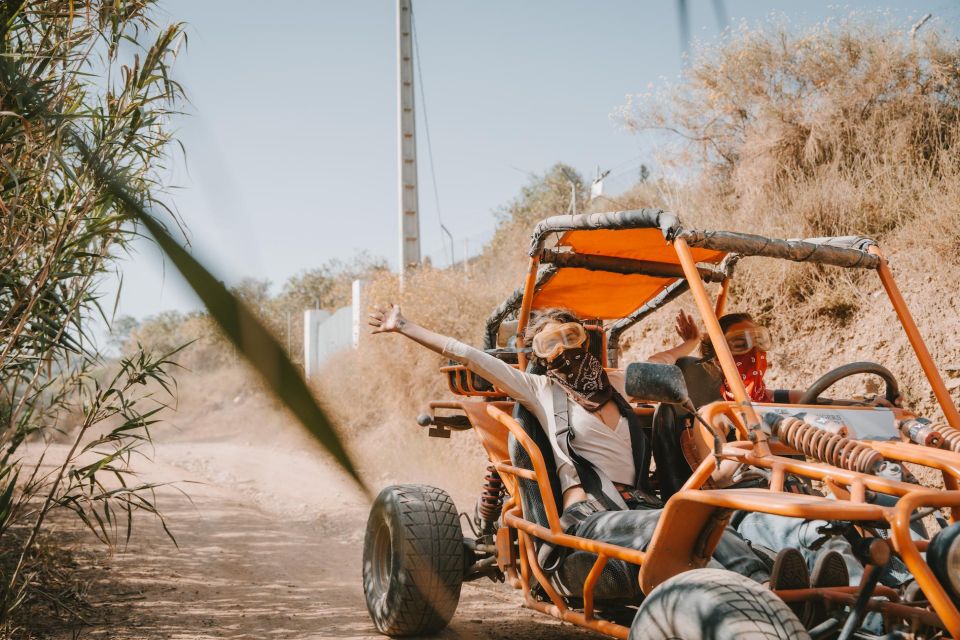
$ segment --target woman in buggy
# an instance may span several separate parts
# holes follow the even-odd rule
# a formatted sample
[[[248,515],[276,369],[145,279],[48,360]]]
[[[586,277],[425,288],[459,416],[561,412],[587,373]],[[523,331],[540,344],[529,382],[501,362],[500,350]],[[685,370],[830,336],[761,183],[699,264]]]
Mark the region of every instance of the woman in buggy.
[[[399,306],[376,308],[369,316],[374,333],[395,332],[460,363],[497,386],[535,415],[550,437],[563,495],[563,524],[566,533],[644,551],[651,540],[662,510],[649,485],[650,446],[625,395],[623,371],[605,371],[600,361],[587,349],[587,334],[580,320],[564,309],[541,310],[525,331],[526,344],[531,344],[535,361],[545,367],[545,374],[523,372],[489,354],[415,324],[402,316]],[[757,553],[734,529],[727,529],[714,552],[714,563],[776,589],[800,589],[811,585],[805,558],[796,548],[781,548],[773,559]],[[814,569],[813,584],[818,587],[847,585],[849,580],[843,560],[830,551],[822,555]]]

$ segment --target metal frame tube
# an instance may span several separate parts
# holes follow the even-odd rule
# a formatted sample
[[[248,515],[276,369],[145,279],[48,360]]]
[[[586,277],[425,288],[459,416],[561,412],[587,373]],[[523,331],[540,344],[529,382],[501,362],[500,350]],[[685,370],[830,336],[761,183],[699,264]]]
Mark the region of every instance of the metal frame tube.
[[[746,415],[751,436],[755,441],[758,455],[769,455],[766,436],[760,428],[760,420],[750,401],[723,333],[704,285],[700,277],[691,251],[685,239],[679,236],[672,241],[684,271],[696,304],[703,320],[725,377],[737,401],[742,407]]]
[[[935,396],[950,426],[960,429],[960,413],[957,409],[921,336],[918,328],[894,280],[887,259],[877,246],[871,246],[869,252],[879,257],[879,265],[877,269],[881,282],[907,335],[908,339],[931,386]]]
[[[516,342],[518,349],[522,349],[525,345],[524,335],[529,319],[536,286],[537,273],[539,265],[539,257],[533,256],[530,260],[528,271],[524,285],[524,290],[520,310],[518,315],[517,338]],[[527,357],[525,352],[521,351],[518,354],[518,362],[520,370],[525,371],[527,364]]]

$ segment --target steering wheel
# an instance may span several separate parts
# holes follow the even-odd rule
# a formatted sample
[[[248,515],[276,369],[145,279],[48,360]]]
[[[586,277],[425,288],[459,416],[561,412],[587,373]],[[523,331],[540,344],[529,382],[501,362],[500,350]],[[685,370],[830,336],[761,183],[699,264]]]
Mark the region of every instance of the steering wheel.
[[[837,367],[822,376],[812,384],[798,401],[798,404],[816,404],[820,395],[837,382],[853,375],[867,373],[877,375],[886,382],[885,397],[893,405],[900,394],[898,382],[892,373],[882,365],[872,362],[856,362]]]

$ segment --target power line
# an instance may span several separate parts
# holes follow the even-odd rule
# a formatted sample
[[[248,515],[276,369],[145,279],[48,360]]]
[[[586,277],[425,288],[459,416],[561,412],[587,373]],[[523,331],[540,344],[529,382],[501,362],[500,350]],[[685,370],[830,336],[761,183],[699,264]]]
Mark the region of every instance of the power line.
[[[454,240],[453,236],[442,220],[441,210],[431,140],[422,73],[422,65],[420,60],[414,12],[411,3],[411,30],[413,42],[414,55],[416,63],[417,80],[419,87],[428,152],[428,156],[437,211],[438,222],[441,230],[449,239],[450,251],[450,265],[454,265]]]

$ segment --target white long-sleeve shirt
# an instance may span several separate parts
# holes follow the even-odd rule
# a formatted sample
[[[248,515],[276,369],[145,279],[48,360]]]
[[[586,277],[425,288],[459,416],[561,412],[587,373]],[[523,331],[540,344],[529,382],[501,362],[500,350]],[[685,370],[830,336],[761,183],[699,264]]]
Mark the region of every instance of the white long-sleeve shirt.
[[[550,436],[562,491],[580,483],[573,463],[557,444],[553,385],[560,384],[548,376],[525,373],[491,355],[451,338],[445,344],[442,354],[463,364],[469,369],[496,385],[534,414]],[[634,484],[636,476],[628,420],[623,416],[613,430],[596,415],[589,412],[576,403],[570,403],[569,421],[575,435],[576,451],[600,470],[612,481],[630,486]],[[623,371],[619,370],[607,370],[608,376],[616,391],[625,396]]]

